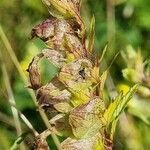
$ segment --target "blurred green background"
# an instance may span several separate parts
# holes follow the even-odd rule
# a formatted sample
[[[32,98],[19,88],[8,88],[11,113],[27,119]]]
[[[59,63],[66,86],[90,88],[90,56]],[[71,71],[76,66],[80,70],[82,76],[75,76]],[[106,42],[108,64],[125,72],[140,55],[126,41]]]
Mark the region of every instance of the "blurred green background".
[[[14,97],[17,107],[30,121],[37,131],[41,132],[45,127],[41,120],[40,116],[36,109],[31,97],[26,88],[28,85],[24,84],[23,80],[14,64],[12,60],[14,58],[13,54],[8,52],[8,49],[15,51],[15,55],[19,61],[24,74],[28,77],[26,70],[33,56],[35,56],[41,49],[45,47],[41,40],[30,40],[30,32],[33,26],[39,23],[50,16],[46,8],[42,3],[41,0],[0,0],[0,67],[0,127],[0,150],[6,150],[10,148],[17,136],[11,109],[8,100]],[[127,45],[131,45],[136,49],[140,48],[143,56],[144,60],[150,58],[150,13],[149,8],[150,4],[150,0],[83,0],[82,11],[82,15],[85,23],[89,28],[90,20],[94,14],[96,21],[96,32],[95,49],[100,53],[108,41],[109,43],[109,48],[105,57],[107,64],[110,64],[115,54],[119,51],[124,51]],[[126,125],[126,119],[121,130],[119,127],[115,140],[115,145],[114,149],[119,150],[129,149],[136,150],[148,150],[150,146],[150,130],[149,126],[144,124],[140,119],[134,117],[134,121]],[[121,55],[119,55],[113,64],[110,70],[111,76],[116,87],[123,84],[130,84],[123,79],[121,70],[127,66],[122,59]],[[54,66],[50,65],[45,61],[41,71],[45,74],[43,81],[45,82],[52,78],[57,69]],[[126,138],[125,132],[120,131],[123,130],[128,130],[133,131],[130,138]],[[22,121],[23,132],[28,130]],[[132,139],[132,144],[137,146],[134,147],[130,145],[129,139]],[[8,88],[10,83],[12,90]],[[7,74],[9,80],[7,83]],[[52,142],[51,139],[48,141]]]

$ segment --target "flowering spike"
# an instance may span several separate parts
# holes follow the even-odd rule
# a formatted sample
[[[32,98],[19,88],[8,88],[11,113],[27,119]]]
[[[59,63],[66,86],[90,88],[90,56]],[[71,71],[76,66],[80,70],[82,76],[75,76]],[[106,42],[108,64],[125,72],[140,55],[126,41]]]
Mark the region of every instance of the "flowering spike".
[[[43,0],[44,4],[47,6],[49,11],[52,16],[33,28],[31,32],[31,38],[38,37],[46,44],[47,48],[34,57],[27,70],[29,74],[31,86],[35,92],[38,103],[47,113],[51,118],[50,122],[55,133],[60,136],[67,136],[68,138],[62,142],[60,148],[61,150],[65,149],[70,150],[76,149],[95,150],[111,149],[112,147],[112,136],[108,129],[110,124],[115,124],[114,120],[118,119],[119,115],[125,107],[127,103],[137,88],[135,87],[124,97],[120,94],[116,101],[109,105],[107,110],[105,104],[105,100],[103,96],[104,90],[104,85],[108,71],[107,69],[100,77],[100,70],[99,65],[106,51],[107,45],[104,49],[102,56],[93,60],[92,56],[94,44],[94,38],[95,34],[94,30],[95,26],[95,21],[94,16],[91,22],[90,37],[88,47],[86,47],[86,43],[85,28],[80,15],[80,0]],[[54,78],[44,85],[42,85],[41,79],[41,75],[39,71],[39,61],[42,59],[47,59],[57,67],[58,71]],[[36,142],[39,146],[43,146],[47,149],[46,137],[39,136]],[[116,105],[119,99],[119,105]]]

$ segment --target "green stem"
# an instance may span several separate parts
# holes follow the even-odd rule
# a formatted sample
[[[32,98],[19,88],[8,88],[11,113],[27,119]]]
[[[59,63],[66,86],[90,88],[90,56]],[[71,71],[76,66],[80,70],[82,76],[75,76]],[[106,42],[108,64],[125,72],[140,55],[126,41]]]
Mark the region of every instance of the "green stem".
[[[3,122],[11,127],[15,128],[14,121],[11,117],[9,117],[5,114],[2,112],[0,112],[0,122]]]
[[[16,104],[13,94],[10,84],[10,83],[7,71],[4,63],[2,63],[2,68],[3,78],[5,83],[5,87],[6,87],[9,98],[9,102],[13,103],[14,105]],[[18,138],[22,133],[21,125],[19,119],[18,111],[13,107],[11,105],[11,108],[13,116],[16,129],[17,133]],[[20,144],[20,146],[21,150],[25,150],[25,146],[24,144]]]

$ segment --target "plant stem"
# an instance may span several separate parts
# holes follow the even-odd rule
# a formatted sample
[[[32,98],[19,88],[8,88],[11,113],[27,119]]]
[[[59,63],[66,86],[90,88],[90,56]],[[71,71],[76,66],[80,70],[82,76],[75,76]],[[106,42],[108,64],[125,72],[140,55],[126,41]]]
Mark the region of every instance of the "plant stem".
[[[38,136],[39,134],[34,128],[30,122],[25,116],[24,114],[20,112],[16,106],[17,105],[12,104],[14,103],[8,103],[17,110],[20,117],[27,126],[28,128],[32,130],[35,136]]]
[[[0,112],[0,122],[3,122],[8,125],[14,128],[15,128],[14,121],[13,119],[7,116],[7,115],[2,112]]]
[[[12,90],[11,88],[9,79],[8,74],[6,70],[6,68],[3,62],[2,65],[2,69],[3,77],[5,84],[5,86],[7,90],[7,92],[9,96],[9,102],[13,103],[15,105],[16,104],[15,101]],[[20,136],[22,133],[21,124],[20,126],[19,116],[17,110],[13,107],[11,105],[11,108],[13,116],[16,129],[17,133],[17,136]],[[20,146],[21,150],[25,150],[25,148],[24,144],[20,144]]]

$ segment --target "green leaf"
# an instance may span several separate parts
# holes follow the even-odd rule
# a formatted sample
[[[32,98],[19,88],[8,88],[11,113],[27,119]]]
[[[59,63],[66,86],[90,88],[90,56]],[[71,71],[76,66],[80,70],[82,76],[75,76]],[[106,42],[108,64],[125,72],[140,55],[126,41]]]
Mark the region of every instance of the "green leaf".
[[[105,71],[104,71],[100,77],[100,87],[99,94],[103,99],[103,93],[105,82],[107,78],[108,72],[108,70],[107,70]]]
[[[9,149],[12,150],[17,150],[19,145],[26,137],[28,133],[29,132],[24,132],[26,133],[21,134],[15,141],[11,148]]]
[[[110,129],[109,134],[110,132],[110,139],[113,140],[114,133],[115,133],[118,120],[119,119],[117,119],[113,121],[109,129]]]
[[[121,93],[115,98],[114,102],[111,103],[108,108],[105,112],[104,114],[104,118],[106,121],[106,125],[108,126],[119,117],[120,113],[122,113],[122,112],[127,105],[128,101],[129,102],[133,95],[136,91],[138,87],[138,85],[136,85],[132,87],[127,94],[123,95],[123,93]]]

